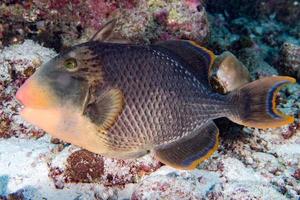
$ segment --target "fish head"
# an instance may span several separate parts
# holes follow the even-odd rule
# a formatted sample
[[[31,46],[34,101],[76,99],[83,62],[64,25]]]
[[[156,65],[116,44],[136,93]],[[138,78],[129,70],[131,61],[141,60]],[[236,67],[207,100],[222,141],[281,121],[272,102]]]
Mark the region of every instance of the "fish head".
[[[27,121],[35,125],[49,133],[55,137],[59,138],[68,142],[75,143],[71,141],[77,137],[82,138],[81,132],[90,131],[91,126],[86,118],[83,117],[82,112],[89,98],[89,91],[92,85],[98,83],[101,79],[101,75],[99,69],[99,64],[96,58],[88,47],[88,44],[83,44],[72,47],[54,58],[42,66],[28,79],[24,83],[17,92],[16,97],[19,102],[23,105],[23,109],[20,111],[20,115]]]

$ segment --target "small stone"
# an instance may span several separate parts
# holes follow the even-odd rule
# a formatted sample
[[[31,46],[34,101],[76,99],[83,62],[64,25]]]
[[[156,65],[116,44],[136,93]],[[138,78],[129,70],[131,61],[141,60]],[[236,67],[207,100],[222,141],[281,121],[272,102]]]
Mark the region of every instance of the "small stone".
[[[81,182],[86,183],[95,182],[99,181],[102,176],[104,172],[104,161],[102,156],[92,153],[86,150],[80,150],[73,153],[68,157],[67,162],[67,166],[65,176],[67,181],[70,182]]]
[[[298,180],[300,180],[300,168],[295,171],[293,176]]]
[[[300,46],[286,42],[286,44],[285,42],[281,48],[280,55],[280,57],[278,63],[277,68],[286,75],[288,75],[300,78]]]
[[[15,191],[17,192],[12,193],[7,196],[7,200],[25,200],[25,198],[23,194],[24,190],[20,189],[22,190]]]
[[[34,68],[30,66],[31,67],[29,67],[24,70],[24,74],[26,77],[30,77],[35,71],[35,68]]]
[[[60,139],[52,137],[51,139],[51,143],[56,144],[61,144],[62,142]]]

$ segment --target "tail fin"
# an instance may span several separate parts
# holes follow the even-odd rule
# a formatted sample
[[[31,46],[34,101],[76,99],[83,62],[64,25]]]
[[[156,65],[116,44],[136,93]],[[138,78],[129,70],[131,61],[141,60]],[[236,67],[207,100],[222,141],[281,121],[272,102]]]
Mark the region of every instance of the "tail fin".
[[[276,109],[276,95],[283,86],[290,83],[296,83],[295,79],[290,77],[284,76],[277,76],[275,77],[269,77],[265,78],[249,83],[237,90],[229,94],[232,102],[236,105],[234,110],[232,114],[229,118],[233,121],[240,124],[247,126],[265,129],[266,128],[274,128],[282,126],[294,122],[294,117],[286,115]]]

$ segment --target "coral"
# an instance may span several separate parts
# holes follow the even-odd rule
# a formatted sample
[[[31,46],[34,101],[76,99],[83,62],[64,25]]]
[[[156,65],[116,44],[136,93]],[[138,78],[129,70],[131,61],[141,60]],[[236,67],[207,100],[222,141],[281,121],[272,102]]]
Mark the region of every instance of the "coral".
[[[297,118],[299,118],[300,108],[300,104],[298,100],[298,99],[300,95],[300,86],[297,84],[293,85],[290,85],[282,89],[279,100],[280,100],[280,105],[279,103],[278,107],[281,111],[290,115],[294,115]],[[298,125],[295,126],[298,127]]]
[[[14,97],[17,90],[21,85],[35,70],[39,66],[44,62],[56,55],[54,51],[44,48],[37,44],[26,39],[22,45],[16,45],[9,47],[5,48],[1,51],[0,60],[0,114],[0,138],[2,137],[6,138],[14,136],[21,137],[27,137],[38,138],[44,135],[45,132],[30,125],[23,121],[17,113],[20,106]]]
[[[65,182],[63,178],[62,179],[63,172],[64,171],[57,167],[53,168],[50,168],[48,176],[53,180],[55,188],[58,189],[63,189],[64,187]]]
[[[247,48],[240,50],[238,55],[238,59],[246,66],[250,73],[252,79],[255,80],[255,79],[267,76],[278,75],[278,74],[277,70],[267,63],[262,57],[259,51],[258,51],[254,48]]]
[[[273,17],[282,22],[287,23],[294,25],[297,24],[297,20],[299,19],[300,15],[299,6],[300,8],[300,2],[297,0],[254,0],[250,2],[246,0],[206,0],[205,2],[207,6],[209,12],[216,13],[226,13],[230,19],[236,18],[242,15],[245,16],[257,19],[263,19]]]
[[[193,171],[181,171],[164,166],[151,155],[134,160],[119,160],[100,156],[50,137],[41,130],[23,121],[18,114],[19,105],[14,97],[16,90],[38,67],[57,54],[54,50],[45,47],[51,47],[60,52],[66,47],[85,41],[110,18],[117,16],[118,20],[115,29],[120,36],[133,42],[150,43],[162,40],[183,38],[195,40],[202,44],[207,42],[209,48],[218,55],[229,50],[249,69],[252,79],[283,73],[297,76],[298,53],[300,32],[299,19],[299,5],[297,0],[278,1],[212,0],[167,0],[128,0],[113,1],[101,0],[49,0],[6,0],[0,2],[0,158],[0,199],[153,199],[157,198],[174,199],[299,199],[300,191],[299,149],[300,105],[299,101],[300,85],[290,85],[282,89],[276,101],[280,110],[285,113],[294,115],[296,119],[294,123],[277,129],[261,130],[240,126],[226,120],[216,120],[220,131],[221,143],[217,152]],[[210,13],[208,23],[206,9]]]
[[[201,4],[196,1],[188,1],[183,4],[179,1],[173,1],[169,3],[165,1],[137,1],[133,0],[127,1],[123,0],[119,1],[92,0],[84,1],[83,0],[61,1],[56,0],[50,1],[40,1],[34,0],[25,5],[16,3],[8,4],[0,3],[0,40],[4,46],[15,43],[21,43],[26,38],[33,39],[42,43],[47,47],[55,48],[58,52],[66,46],[70,46],[85,41],[109,19],[118,16],[118,31],[123,38],[137,42],[146,42],[172,38],[189,38],[201,42],[208,36],[208,24],[205,10]],[[161,24],[156,22],[159,14],[163,9],[167,14],[166,24]]]
[[[23,194],[25,191],[21,189],[22,190],[18,190],[18,191],[7,195],[7,197],[3,197],[3,200],[25,200],[24,194]],[[0,199],[2,199],[1,196]]]
[[[258,1],[257,5],[258,17],[269,17],[270,15],[274,15],[279,21],[293,25],[295,25],[299,19],[300,17],[300,1],[298,0],[278,0],[274,1],[265,0],[261,1]]]
[[[284,43],[282,46],[280,53],[280,57],[277,66],[278,70],[280,70],[283,74],[293,76],[298,78],[299,80],[300,76],[300,46],[298,45],[293,44],[289,43]]]
[[[300,130],[300,124],[297,122],[294,123],[289,125],[287,130],[286,131],[282,133],[282,137],[285,139],[289,139],[290,138],[294,135],[296,134],[297,130]]]
[[[297,180],[300,180],[300,169],[297,169],[294,173],[293,177],[294,176]]]
[[[190,8],[189,4],[183,4],[179,1],[173,1],[169,2],[163,1],[143,1],[138,2],[136,9],[124,14],[120,19],[121,29],[120,31],[124,38],[128,38],[134,41],[151,42],[162,40],[180,38],[192,39],[197,41],[202,42],[208,37],[208,24],[205,10],[201,4],[198,5],[198,10]]]
[[[56,188],[62,189],[67,183],[91,183],[102,184],[107,187],[117,187],[124,188],[128,184],[135,183],[145,176],[155,171],[161,167],[161,163],[155,160],[152,156],[148,156],[135,160],[122,160],[107,158],[98,155],[84,150],[79,150],[72,145],[66,147],[61,151],[51,151],[58,154],[49,164],[49,168],[50,170],[49,175],[52,179]]]
[[[185,0],[185,2],[189,7],[190,9],[195,10],[200,10],[203,5],[202,6],[202,1],[200,0]]]
[[[152,156],[149,155],[142,158],[136,160],[124,160],[126,161],[115,159],[105,158],[105,173],[103,177],[102,183],[107,186],[123,186],[123,187],[127,184],[131,183],[135,183],[141,179],[144,176],[155,171],[161,167],[161,163],[155,160]]]
[[[132,200],[153,199],[201,199],[205,198],[207,193],[212,191],[209,190],[215,187],[215,184],[218,183],[218,174],[211,172],[205,173],[202,171],[195,172],[183,171],[178,171],[165,167],[156,173],[151,174],[151,175],[143,180],[135,189],[131,197]]]
[[[104,164],[103,157],[92,153],[86,150],[80,150],[73,153],[68,157],[67,162],[67,166],[65,172],[66,181],[69,182],[97,182],[101,177],[104,173]]]

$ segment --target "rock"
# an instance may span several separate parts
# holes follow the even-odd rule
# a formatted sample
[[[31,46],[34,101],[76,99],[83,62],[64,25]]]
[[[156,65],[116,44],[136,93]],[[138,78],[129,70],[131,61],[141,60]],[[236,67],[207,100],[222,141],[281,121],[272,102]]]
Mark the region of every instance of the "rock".
[[[219,181],[219,178],[217,174],[213,172],[204,171],[179,171],[172,169],[168,167],[163,167],[148,177],[141,181],[134,191],[131,198],[132,200],[153,199],[193,199],[198,200],[205,198],[209,192],[214,192],[215,183],[216,185]]]
[[[283,44],[280,52],[280,56],[277,67],[279,71],[280,71],[286,75],[288,75],[296,77],[299,79],[300,77],[300,46],[294,44],[288,43],[287,42]]]
[[[284,23],[287,23],[291,25],[295,25],[297,24],[300,17],[300,1],[298,0],[277,0],[275,1],[264,0],[260,1],[256,2],[257,11],[256,9],[257,15],[257,17],[262,17],[266,18],[271,15],[274,15],[276,19]]]
[[[279,21],[293,25],[297,25],[298,21],[300,17],[300,4],[299,0],[278,0],[274,1],[264,0],[255,0],[251,1],[243,0],[211,0],[206,2],[206,4],[209,12],[216,13],[216,12],[221,13],[225,11],[230,18],[235,18],[242,15],[253,18],[258,19],[264,19],[268,18],[272,15]]]
[[[149,1],[145,0],[138,1],[134,0],[109,1],[103,0],[87,0],[61,1],[57,0],[49,1],[40,1],[34,0],[25,5],[21,3],[13,2],[9,4],[0,3],[0,16],[1,20],[0,29],[0,44],[6,45],[18,43],[22,43],[24,39],[30,38],[42,43],[47,47],[53,48],[58,51],[62,50],[66,47],[86,41],[106,22],[117,15],[119,16],[116,30],[121,34],[122,38],[137,42],[150,42],[175,38],[179,38],[192,39],[202,43],[207,38],[209,29],[207,19],[206,12],[202,4],[198,0],[188,1],[172,1],[170,2],[162,0]]]
[[[252,155],[254,159],[258,164],[258,168],[262,169],[266,169],[270,172],[277,172],[280,167],[280,163],[278,161],[273,155],[264,153],[262,152],[256,152]]]
[[[65,176],[68,182],[83,182],[87,183],[99,181],[104,172],[104,164],[103,157],[85,150],[80,150],[73,153],[68,157],[67,162],[67,167],[65,172]]]
[[[201,43],[206,40],[209,32],[207,17],[204,7],[200,4],[196,8],[190,3],[184,4],[180,1],[176,1],[168,2],[160,0],[156,1],[147,1],[143,0],[136,4],[136,9],[126,12],[119,20],[119,32],[126,38],[133,40],[133,41],[152,42],[160,40],[175,39],[181,38],[184,39],[191,39]]]
[[[44,131],[41,130],[25,122],[18,114],[20,108],[19,104],[15,98],[16,91],[20,86],[33,72],[37,68],[43,63],[47,62],[51,58],[57,54],[53,50],[45,48],[31,40],[25,40],[23,44],[13,45],[9,47],[5,47],[1,52],[0,57],[0,138],[8,138],[13,136],[22,137],[27,137],[38,138],[44,135]]]
[[[256,79],[267,76],[278,75],[278,73],[275,68],[274,68],[266,62],[264,60],[259,51],[258,51],[254,48],[246,48],[242,50],[241,50],[237,56],[240,61],[246,66],[250,73],[252,79]]]
[[[239,160],[231,158],[227,158],[229,159],[224,159],[224,176],[226,177],[227,183],[223,189],[225,195],[225,199],[287,199],[283,195],[274,189],[272,185],[268,183],[267,179],[257,172],[250,168],[245,167]]]
[[[7,196],[7,200],[24,200],[27,198],[25,198],[23,193],[25,192],[27,191],[25,191],[21,189],[22,190],[18,190],[17,192],[12,193]]]
[[[294,176],[297,180],[300,180],[300,169],[297,169],[294,173],[293,177]]]

